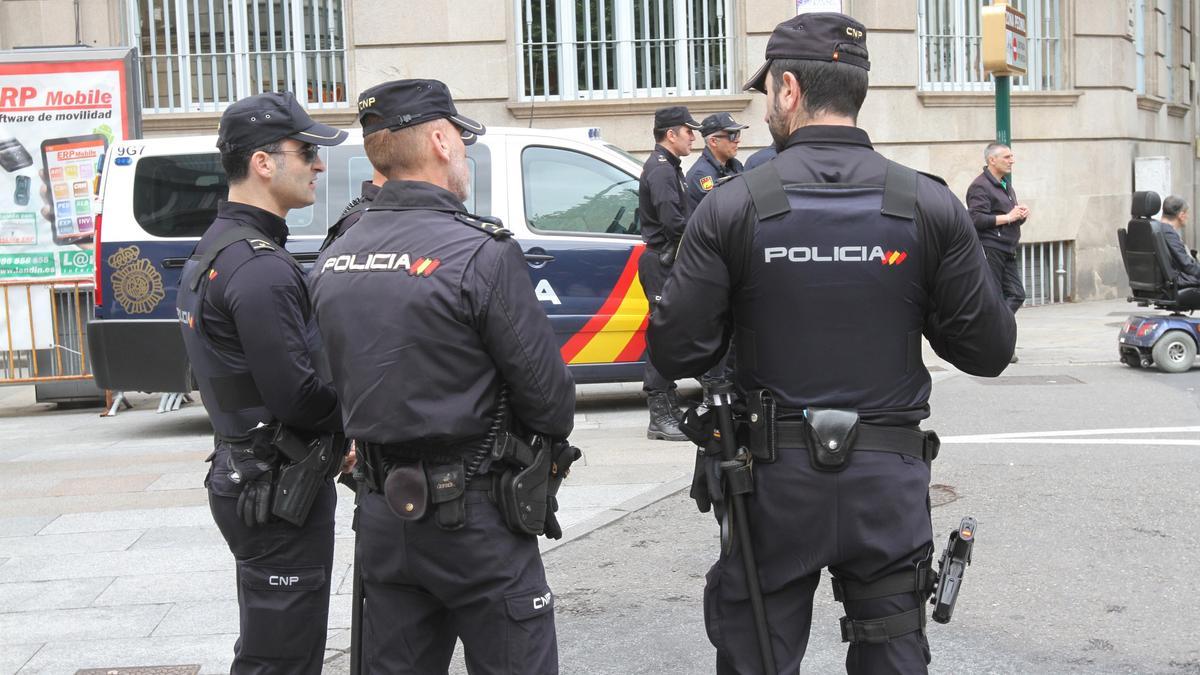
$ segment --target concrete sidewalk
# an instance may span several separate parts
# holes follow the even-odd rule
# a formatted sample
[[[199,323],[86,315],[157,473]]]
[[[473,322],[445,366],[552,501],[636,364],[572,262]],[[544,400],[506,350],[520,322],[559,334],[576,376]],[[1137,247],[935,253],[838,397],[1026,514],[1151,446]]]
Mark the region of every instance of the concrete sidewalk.
[[[0,673],[73,673],[81,669],[194,663],[204,673],[227,672],[238,621],[232,559],[209,516],[202,484],[211,439],[206,417],[198,403],[173,413],[156,414],[157,397],[134,395],[135,407],[112,418],[99,418],[97,409],[63,410],[34,403],[31,387],[0,388],[0,652]],[[690,444],[647,441],[644,436],[647,417],[638,384],[580,386],[575,442],[586,451],[560,495],[566,537],[561,542],[544,542],[544,548],[563,545],[688,485],[694,457]],[[1127,315],[1139,309],[1121,300],[1023,309],[1019,314],[1019,362],[1009,373],[1040,364],[1116,362],[1116,333]],[[349,492],[339,488],[340,497],[328,658],[341,664],[349,642],[350,570],[353,551]],[[926,348],[926,358],[936,380],[955,376],[955,371]]]

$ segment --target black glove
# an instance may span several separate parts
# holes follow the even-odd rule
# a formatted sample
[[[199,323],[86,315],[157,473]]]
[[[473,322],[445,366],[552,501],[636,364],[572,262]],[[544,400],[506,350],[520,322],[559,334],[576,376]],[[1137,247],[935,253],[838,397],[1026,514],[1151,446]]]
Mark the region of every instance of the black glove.
[[[552,540],[562,539],[563,532],[555,514],[558,509],[558,504],[556,496],[562,482],[569,474],[571,465],[582,456],[582,451],[564,439],[555,442],[552,448],[552,468],[548,490],[546,515],[543,535]]]
[[[236,506],[236,512],[247,527],[266,524],[270,519],[272,488],[274,476],[274,466],[272,462],[260,458],[252,447],[243,449],[232,449],[228,460],[231,481],[243,487]]]

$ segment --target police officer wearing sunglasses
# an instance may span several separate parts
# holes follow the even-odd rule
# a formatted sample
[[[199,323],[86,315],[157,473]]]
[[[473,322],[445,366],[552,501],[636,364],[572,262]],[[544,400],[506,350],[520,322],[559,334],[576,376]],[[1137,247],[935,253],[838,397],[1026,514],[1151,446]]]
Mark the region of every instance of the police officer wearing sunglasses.
[[[704,197],[723,179],[743,172],[743,164],[736,158],[741,138],[741,131],[749,127],[739,123],[729,113],[716,113],[705,118],[701,123],[701,133],[705,142],[704,151],[685,176],[686,194],[689,205],[689,212],[693,211]]]
[[[285,218],[290,210],[313,204],[317,179],[325,169],[317,148],[344,142],[346,133],[312,121],[290,92],[253,95],[229,106],[221,118],[217,143],[229,184],[228,200],[219,204],[216,217],[183,269],[178,296],[178,314],[190,364],[214,430],[215,448],[206,482],[211,512],[235,559],[241,630],[230,671],[236,673],[320,674],[324,655],[333,550],[335,490],[329,479],[315,481],[308,514],[294,523],[276,516],[280,462],[271,445],[254,440],[253,427],[280,423],[300,434],[316,436],[341,431],[341,416],[335,390],[313,370],[316,336],[304,273],[284,248],[289,232]],[[335,472],[340,456],[331,457]]]

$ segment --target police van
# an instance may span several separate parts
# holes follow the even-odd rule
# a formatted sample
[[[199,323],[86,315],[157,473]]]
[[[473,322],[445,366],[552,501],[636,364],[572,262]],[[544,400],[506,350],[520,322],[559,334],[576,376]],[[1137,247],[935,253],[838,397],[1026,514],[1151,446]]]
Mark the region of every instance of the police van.
[[[544,130],[492,127],[468,151],[472,185],[466,208],[472,213],[499,217],[522,247],[536,295],[550,319],[563,357],[579,383],[640,380],[643,366],[648,305],[636,273],[642,247],[637,219],[639,160],[599,138],[598,129]],[[96,220],[96,313],[88,325],[88,341],[96,382],[100,387],[117,391],[182,392],[194,389],[176,316],[176,291],[183,265],[215,215],[218,202],[226,196],[227,184],[213,136],[127,140],[110,147],[102,177],[102,210]],[[373,173],[363,150],[361,132],[353,130],[346,144],[320,150],[328,170],[318,180],[315,204],[288,214],[288,250],[304,266],[312,265],[327,229]]]

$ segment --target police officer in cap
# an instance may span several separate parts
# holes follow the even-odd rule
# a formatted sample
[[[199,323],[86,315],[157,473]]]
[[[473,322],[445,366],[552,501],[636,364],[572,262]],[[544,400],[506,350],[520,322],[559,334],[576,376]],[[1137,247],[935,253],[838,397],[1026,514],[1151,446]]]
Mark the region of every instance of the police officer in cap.
[[[324,656],[333,549],[335,496],[333,483],[324,479],[302,524],[285,521],[272,515],[281,459],[271,446],[251,437],[254,426],[281,423],[302,434],[339,432],[343,424],[334,389],[314,372],[313,354],[319,349],[304,274],[284,248],[289,232],[285,218],[289,210],[314,204],[317,176],[325,170],[317,148],[342,143],[347,133],[312,121],[290,92],[256,94],[230,105],[221,117],[217,144],[229,183],[228,200],[219,204],[216,217],[184,267],[178,295],[178,312],[189,361],[215,432],[215,448],[206,482],[212,514],[236,560],[241,634],[234,648],[233,673],[320,673]]]
[[[736,157],[741,137],[741,132],[749,126],[740,124],[728,113],[716,113],[705,118],[701,123],[701,134],[705,140],[704,151],[685,175],[686,191],[689,204],[689,212],[693,211],[704,197],[723,179],[743,172],[743,165]]]
[[[356,558],[364,592],[363,662],[372,673],[445,673],[457,638],[462,638],[468,670],[481,673],[555,673],[558,666],[552,601],[533,528],[513,521],[513,496],[544,481],[549,465],[526,459],[527,482],[510,480],[518,469],[502,457],[522,442],[505,430],[515,424],[531,432],[563,440],[573,428],[574,382],[561,358],[548,320],[537,302],[521,248],[499,224],[467,213],[463,203],[471,190],[467,148],[485,127],[457,112],[446,85],[436,80],[397,80],[377,85],[359,95],[359,115],[367,157],[387,180],[362,218],[318,258],[311,281],[315,310],[345,414],[347,436],[355,438],[368,492],[359,498]],[[518,504],[516,511],[526,514],[547,509],[544,493],[539,504]]]
[[[807,645],[814,591],[826,566],[833,574],[835,596],[845,604],[842,638],[849,643],[848,673],[924,673],[929,661],[924,608],[930,592],[932,541],[927,491],[937,436],[918,430],[927,415],[931,381],[920,354],[923,334],[940,357],[973,376],[996,376],[1005,369],[1014,347],[1015,325],[992,280],[966,210],[940,179],[913,171],[880,156],[855,121],[869,87],[866,30],[858,21],[839,13],[807,13],[778,24],[768,41],[767,62],[746,85],[769,96],[767,123],[780,151],[776,158],[715,188],[694,213],[648,333],[652,362],[668,377],[694,376],[713,365],[731,338],[740,346],[736,388],[747,410],[738,435],[753,455],[753,491],[745,497],[774,660],[781,674],[798,671]],[[717,673],[761,673],[761,661],[741,558],[742,541],[722,555],[707,576],[705,607],[707,632],[717,649]]]
[[[670,269],[690,213],[680,159],[691,153],[696,131],[701,128],[685,106],[672,106],[656,110],[653,134],[656,145],[643,167],[639,182],[639,205],[638,212],[642,238],[646,245],[639,261],[639,278],[652,311],[658,301],[665,278]],[[643,389],[647,396],[650,419],[647,431],[647,438],[675,441],[688,440],[679,429],[679,405],[675,382],[666,378],[647,360],[643,376]]]

